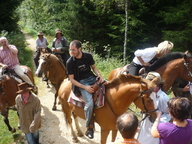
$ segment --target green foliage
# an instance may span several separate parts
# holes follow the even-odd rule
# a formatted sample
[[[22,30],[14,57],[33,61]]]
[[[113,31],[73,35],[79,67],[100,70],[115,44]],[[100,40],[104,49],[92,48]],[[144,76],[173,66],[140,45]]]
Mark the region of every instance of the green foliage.
[[[0,24],[0,31],[5,30],[10,32],[13,31],[18,30],[19,28],[17,23],[19,19],[18,15],[15,11],[19,5],[20,5],[23,0],[1,0],[0,5],[1,12],[0,19],[1,23]]]
[[[18,140],[19,137],[21,137],[22,132],[19,130],[17,128],[18,122],[18,117],[16,113],[16,111],[14,111],[10,110],[9,113],[9,121],[11,126],[17,129],[17,131],[16,129],[16,133],[12,133],[8,130],[6,125],[3,121],[3,117],[4,116],[0,115],[0,130],[1,128],[0,135],[0,144],[8,144],[20,141],[22,140]],[[23,143],[21,142],[20,142],[20,144]]]

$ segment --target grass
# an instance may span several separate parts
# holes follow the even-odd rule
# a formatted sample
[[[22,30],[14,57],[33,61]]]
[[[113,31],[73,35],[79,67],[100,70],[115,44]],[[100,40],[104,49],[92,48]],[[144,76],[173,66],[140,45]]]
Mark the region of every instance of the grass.
[[[14,111],[10,110],[9,113],[9,121],[11,126],[15,128],[16,128],[16,132],[15,133],[11,133],[8,129],[6,125],[3,121],[4,118],[1,114],[0,117],[0,131],[1,129],[0,134],[0,144],[14,144],[12,143],[17,142],[17,144],[23,144],[22,140],[21,142],[20,139],[21,135],[22,137],[22,133],[21,131],[17,129],[18,122],[18,118],[16,112],[17,111]]]

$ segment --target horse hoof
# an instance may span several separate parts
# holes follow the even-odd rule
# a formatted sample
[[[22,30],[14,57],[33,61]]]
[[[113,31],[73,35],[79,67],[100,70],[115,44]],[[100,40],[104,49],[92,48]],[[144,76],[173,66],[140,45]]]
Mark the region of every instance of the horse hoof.
[[[82,133],[77,133],[78,137],[83,137],[85,135]]]
[[[80,141],[76,138],[72,138],[72,142],[76,143]]]
[[[57,110],[56,106],[51,109],[54,111],[56,111]]]
[[[14,128],[12,128],[11,132],[14,133],[16,132],[16,129]]]

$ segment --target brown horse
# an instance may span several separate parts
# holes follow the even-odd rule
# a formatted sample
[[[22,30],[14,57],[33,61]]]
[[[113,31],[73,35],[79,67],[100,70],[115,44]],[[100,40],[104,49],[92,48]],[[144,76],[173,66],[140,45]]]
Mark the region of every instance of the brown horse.
[[[166,83],[165,88],[164,90],[167,91],[172,85],[176,79],[177,78],[179,77],[187,81],[191,81],[192,83],[192,67],[190,58],[185,54],[183,53],[176,52],[172,52],[157,60],[154,64],[149,67],[150,71],[155,71],[159,73],[165,82]],[[109,74],[108,80],[111,80],[118,76],[122,71],[123,73],[123,67],[115,69]]]
[[[111,81],[105,83],[105,99],[104,106],[98,109],[94,110],[95,117],[95,121],[100,125],[101,129],[101,144],[105,144],[110,130],[112,130],[112,141],[114,141],[117,133],[116,124],[117,117],[124,113],[128,108],[132,102],[134,102],[136,106],[140,108],[143,112],[148,113],[155,119],[156,115],[153,101],[150,97],[150,93],[151,94],[154,81],[151,82],[147,80],[141,78],[137,76],[127,75],[120,75],[115,79]],[[64,113],[66,121],[66,123],[70,125],[71,131],[71,133],[73,137],[73,142],[78,142],[77,136],[76,135],[73,129],[72,124],[71,112],[72,112],[75,122],[78,136],[83,136],[83,134],[79,127],[78,123],[77,116],[82,118],[85,119],[84,112],[83,108],[71,104],[67,102],[70,94],[72,85],[70,81],[66,81],[61,84],[58,94],[59,94],[58,97],[62,106],[62,109]]]
[[[18,86],[19,82],[15,80],[14,76],[13,76],[9,74],[3,74],[0,78],[0,109],[1,115],[5,116],[4,117],[4,121],[7,126],[9,130],[9,131],[14,132],[16,131],[16,129],[11,127],[9,123],[8,114],[10,108],[15,105],[15,101],[16,95],[17,97],[16,91],[18,91]],[[30,68],[26,66],[20,66],[28,71],[26,73],[33,83],[34,83],[33,73],[32,72]],[[37,95],[37,91],[33,93],[36,93]]]
[[[40,55],[39,65],[35,73],[36,75],[36,76],[40,77],[40,73],[44,73],[46,70],[47,74],[47,77],[50,81],[51,83],[54,87],[56,91],[55,96],[54,104],[52,110],[56,110],[56,104],[58,93],[59,88],[63,80],[67,78],[66,69],[62,62],[60,61],[58,57],[57,58],[54,54],[46,53],[42,53],[41,57]]]

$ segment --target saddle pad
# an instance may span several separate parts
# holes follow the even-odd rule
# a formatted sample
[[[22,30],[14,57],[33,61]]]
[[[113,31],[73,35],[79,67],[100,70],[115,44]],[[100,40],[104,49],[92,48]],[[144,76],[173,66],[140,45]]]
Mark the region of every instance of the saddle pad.
[[[102,85],[102,89],[100,88],[97,90],[99,91],[96,99],[94,102],[95,106],[94,105],[95,109],[96,109],[100,108],[104,106],[104,101],[105,89],[104,85]],[[75,96],[75,95],[72,90],[68,99],[68,102],[76,106],[80,107],[84,107],[85,105],[85,103],[82,97],[83,96],[79,97]]]

